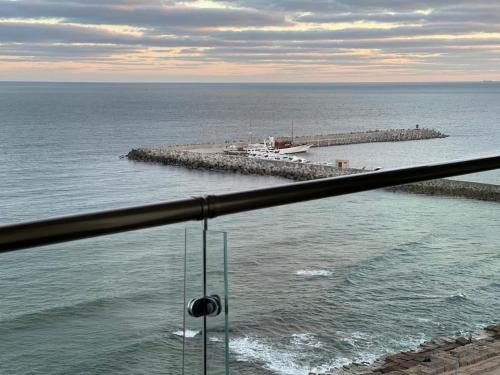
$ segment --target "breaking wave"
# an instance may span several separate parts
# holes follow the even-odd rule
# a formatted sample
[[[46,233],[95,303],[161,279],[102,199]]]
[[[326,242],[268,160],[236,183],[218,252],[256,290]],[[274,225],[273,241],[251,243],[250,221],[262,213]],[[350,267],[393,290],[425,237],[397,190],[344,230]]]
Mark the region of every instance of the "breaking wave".
[[[230,350],[236,354],[237,360],[253,363],[258,362],[262,363],[264,367],[279,374],[288,375],[302,375],[310,369],[304,367],[299,364],[297,356],[293,353],[282,350],[273,349],[272,346],[255,338],[244,337],[236,339],[230,341]]]
[[[275,348],[263,340],[251,337],[241,337],[230,341],[230,350],[236,354],[237,360],[261,365],[265,368],[281,375],[305,375],[312,371],[319,372],[323,372],[352,363],[348,358],[340,357],[333,360],[318,367],[312,368],[304,364],[308,362],[305,354],[300,351],[295,352]]]
[[[446,297],[446,301],[453,302],[457,302],[464,301],[468,299],[466,295],[461,291],[460,291],[455,294],[448,297]]]
[[[200,330],[191,330],[187,329],[185,332],[185,337],[188,338],[193,338],[198,335],[202,333],[201,332]],[[178,330],[171,333],[175,334],[174,335],[182,337],[184,336],[184,331],[180,330]]]
[[[322,344],[318,338],[312,333],[301,333],[299,334],[292,334],[291,343],[298,346],[305,346],[314,348],[318,348],[322,346]]]
[[[311,277],[327,277],[332,275],[332,272],[327,270],[315,269],[307,269],[303,270],[300,270],[295,273],[300,276]]]

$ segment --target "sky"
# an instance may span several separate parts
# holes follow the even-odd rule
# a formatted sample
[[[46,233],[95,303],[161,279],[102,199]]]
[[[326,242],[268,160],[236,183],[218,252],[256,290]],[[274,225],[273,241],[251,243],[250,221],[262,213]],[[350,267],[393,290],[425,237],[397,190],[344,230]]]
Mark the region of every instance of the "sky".
[[[200,82],[402,82],[500,80],[500,0],[251,0],[0,0],[0,80],[31,81]]]

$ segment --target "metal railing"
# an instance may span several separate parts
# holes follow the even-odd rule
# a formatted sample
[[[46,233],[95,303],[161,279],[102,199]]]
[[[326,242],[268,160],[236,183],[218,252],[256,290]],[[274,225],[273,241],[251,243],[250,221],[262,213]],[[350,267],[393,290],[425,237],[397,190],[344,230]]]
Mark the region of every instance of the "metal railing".
[[[178,200],[164,203],[106,211],[0,226],[0,253],[92,237],[194,220],[200,220],[247,211],[353,193],[416,182],[496,169],[500,168],[500,155],[486,157],[401,168],[293,183],[274,187]]]

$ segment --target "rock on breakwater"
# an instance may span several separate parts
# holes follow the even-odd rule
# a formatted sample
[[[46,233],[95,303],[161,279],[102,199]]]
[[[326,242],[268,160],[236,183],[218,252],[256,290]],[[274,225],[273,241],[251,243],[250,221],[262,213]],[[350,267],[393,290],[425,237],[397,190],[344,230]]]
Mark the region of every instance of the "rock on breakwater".
[[[426,181],[388,188],[389,190],[423,194],[438,195],[461,197],[487,201],[500,202],[500,185],[471,182],[446,179],[438,179],[434,180]]]
[[[159,163],[166,165],[171,165],[180,166],[192,169],[201,169],[234,172],[253,175],[266,175],[282,177],[297,180],[307,180],[344,175],[363,172],[357,169],[339,169],[331,165],[306,164],[282,161],[263,160],[244,156],[227,155],[218,153],[202,153],[186,151],[182,151],[172,148],[160,149],[151,149],[143,148],[131,150],[127,156],[131,160]]]
[[[311,144],[315,147],[355,144],[363,143],[386,142],[393,142],[417,140],[422,140],[448,137],[449,136],[436,130],[427,128],[420,128],[418,129],[392,129],[345,133],[327,134],[312,136],[296,136],[293,140],[294,145],[298,145]],[[285,139],[290,139],[292,138],[285,137]]]

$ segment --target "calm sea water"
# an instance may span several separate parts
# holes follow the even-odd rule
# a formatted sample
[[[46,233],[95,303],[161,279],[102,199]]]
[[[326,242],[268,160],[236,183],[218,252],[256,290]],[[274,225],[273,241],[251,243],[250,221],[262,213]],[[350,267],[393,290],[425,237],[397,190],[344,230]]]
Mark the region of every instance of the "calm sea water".
[[[0,224],[168,200],[183,197],[287,183],[284,179],[187,170],[132,162],[118,158],[136,146],[208,141],[290,134],[292,120],[296,134],[307,134],[421,126],[435,128],[449,134],[450,138],[416,142],[384,143],[313,149],[308,157],[312,160],[350,159],[352,166],[390,167],[497,153],[500,147],[500,84],[325,85],[98,84],[0,83]],[[333,369],[354,361],[369,362],[382,354],[411,348],[430,338],[474,331],[497,320],[500,309],[500,205],[487,202],[376,191],[230,216],[210,221],[211,230],[228,232],[230,295],[230,355],[233,374],[306,374],[309,369]],[[0,260],[0,374],[174,374],[180,372],[182,343],[178,333],[182,327],[184,231],[188,226],[189,288],[196,288],[196,254],[201,225],[195,222],[6,254]],[[214,233],[209,255],[215,269],[210,279],[214,289],[220,291],[222,244],[220,234]],[[219,320],[214,320],[211,336],[211,365],[220,359],[222,328]],[[192,356],[200,337],[187,339],[189,373],[199,373],[199,362]],[[460,177],[500,184],[498,171]]]

